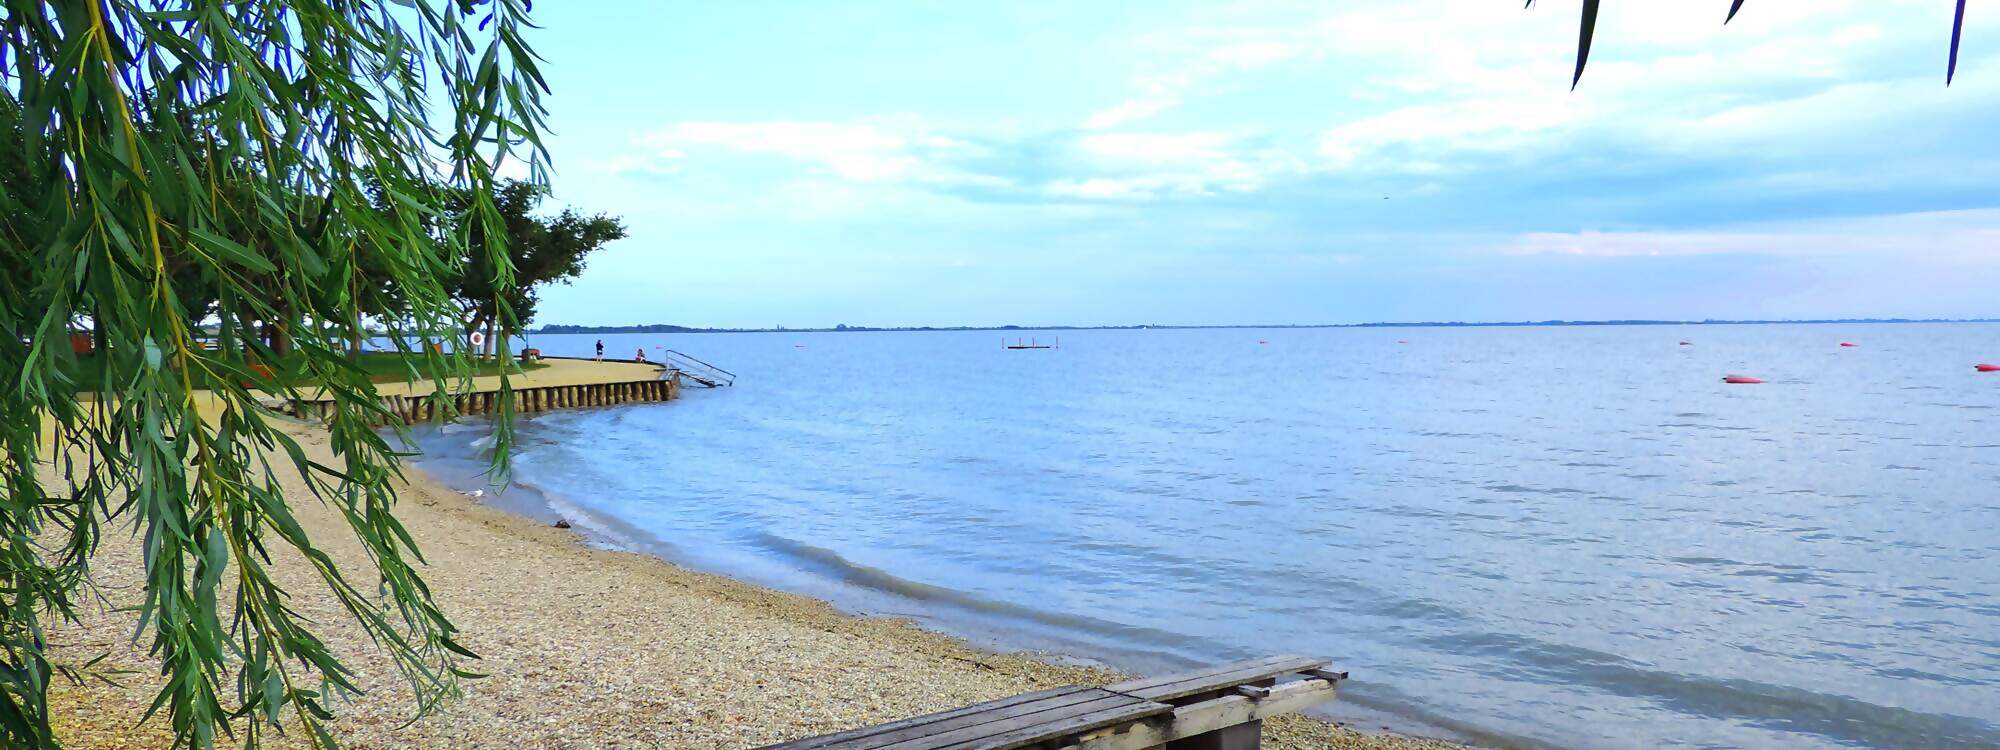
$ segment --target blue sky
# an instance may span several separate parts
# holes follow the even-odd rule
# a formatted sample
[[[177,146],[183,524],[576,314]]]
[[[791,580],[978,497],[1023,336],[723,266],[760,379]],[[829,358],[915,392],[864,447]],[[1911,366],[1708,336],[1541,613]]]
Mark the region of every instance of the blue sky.
[[[1173,2],[591,2],[538,2],[536,46],[548,59],[557,200],[625,217],[632,236],[595,255],[581,280],[545,291],[539,323],[672,323],[704,326],[973,324],[1286,323],[1442,320],[2000,316],[2000,8],[1973,2],[1957,84],[1943,86],[1950,0],[1754,0],[1725,28],[1726,1],[1608,2],[1583,85],[1569,90],[1577,1],[1448,0]]]

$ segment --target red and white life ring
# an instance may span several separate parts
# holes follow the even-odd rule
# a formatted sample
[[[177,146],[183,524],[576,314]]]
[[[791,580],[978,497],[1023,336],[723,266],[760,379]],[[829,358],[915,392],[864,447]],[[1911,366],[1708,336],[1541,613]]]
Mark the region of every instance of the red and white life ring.
[[[485,342],[485,337],[482,331],[473,331],[469,337],[469,342],[471,346],[477,348],[482,347]]]

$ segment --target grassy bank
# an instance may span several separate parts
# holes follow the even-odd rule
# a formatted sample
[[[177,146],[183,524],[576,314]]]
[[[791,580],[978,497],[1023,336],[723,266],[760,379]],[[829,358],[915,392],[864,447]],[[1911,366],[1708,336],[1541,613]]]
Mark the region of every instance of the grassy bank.
[[[821,602],[682,569],[648,556],[588,548],[574,534],[493,510],[413,473],[399,511],[430,560],[426,575],[489,676],[466,684],[466,694],[423,720],[407,724],[411,707],[389,666],[378,659],[331,599],[322,595],[303,561],[281,555],[272,565],[300,611],[324,627],[332,648],[353,656],[366,697],[338,707],[341,737],[348,748],[744,748],[904,717],[1062,684],[1108,682],[1116,676],[1104,671],[1056,666],[1025,656],[986,653],[899,621],[848,617]],[[134,729],[154,691],[156,667],[131,640],[133,613],[114,609],[138,598],[142,569],[137,541],[112,533],[96,558],[97,579],[108,601],[89,605],[82,625],[58,627],[50,636],[55,655],[77,663],[108,650],[111,664],[133,671],[116,686],[94,683],[57,689],[59,731],[70,748],[165,748],[164,717]],[[1290,717],[1267,726],[1267,748],[1408,748],[1443,746],[1399,737],[1365,735],[1319,721]],[[361,551],[341,538],[339,518],[314,502],[296,505],[308,530],[359,576]],[[323,434],[299,432],[316,459],[328,457]]]

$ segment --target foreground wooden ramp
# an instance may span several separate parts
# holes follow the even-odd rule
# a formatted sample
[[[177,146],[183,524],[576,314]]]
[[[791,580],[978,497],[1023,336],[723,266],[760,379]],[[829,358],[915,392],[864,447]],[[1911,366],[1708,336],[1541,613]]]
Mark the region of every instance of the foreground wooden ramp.
[[[762,750],[1067,750],[1254,750],[1259,744],[1262,719],[1332,700],[1345,673],[1329,671],[1325,659],[1283,656],[1227,664],[1169,676],[1128,681],[1099,688],[1072,686],[1025,694],[905,720],[771,746]],[[1294,675],[1302,678],[1278,684],[1279,679]]]

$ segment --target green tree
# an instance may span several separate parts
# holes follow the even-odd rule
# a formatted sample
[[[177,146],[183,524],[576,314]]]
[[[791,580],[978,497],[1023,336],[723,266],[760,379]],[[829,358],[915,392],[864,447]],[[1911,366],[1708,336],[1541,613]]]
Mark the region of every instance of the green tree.
[[[50,662],[44,628],[71,618],[102,534],[135,532],[146,553],[139,630],[165,677],[154,706],[186,748],[213,748],[220,733],[252,748],[288,714],[322,745],[327,701],[356,689],[340,659],[291,611],[266,566],[272,554],[299,554],[402,672],[424,710],[454,690],[468,655],[413,566],[418,553],[393,514],[398,456],[370,424],[387,416],[368,377],[346,359],[342,340],[358,335],[369,293],[322,288],[341,262],[376,274],[373,294],[394,296],[397,314],[381,318],[398,346],[421,351],[422,370],[438,393],[470,360],[408,343],[456,326],[460,311],[445,284],[475,257],[495,291],[513,288],[504,217],[492,199],[495,169],[517,160],[541,176],[542,79],[526,41],[527,0],[0,0],[0,307],[0,684],[0,748],[52,748],[47,688],[81,666]],[[253,364],[278,361],[321,382],[336,405],[328,425],[333,461],[314,461],[285,433],[269,426],[261,391],[297,397]],[[373,563],[365,578],[351,577],[305,535],[275,477],[297,471],[319,501],[338,511]],[[461,230],[441,239],[428,231],[444,209],[440,183],[467,197]],[[225,346],[203,347],[196,326],[212,314],[223,326]],[[90,330],[99,351],[87,360],[72,355],[68,340],[74,330]],[[503,384],[497,454],[504,462],[513,394]]]
[[[538,304],[537,288],[550,283],[566,283],[583,273],[586,256],[609,243],[627,236],[621,220],[604,214],[586,215],[567,208],[554,217],[540,217],[534,213],[548,193],[545,186],[519,181],[506,181],[494,192],[493,200],[503,218],[515,281],[506,287],[495,287],[486,257],[467,257],[451,286],[453,295],[464,309],[469,331],[486,331],[490,343],[512,336],[534,317]],[[464,229],[476,242],[482,238],[483,226],[473,225]],[[459,205],[474,197],[461,191],[448,205]]]

